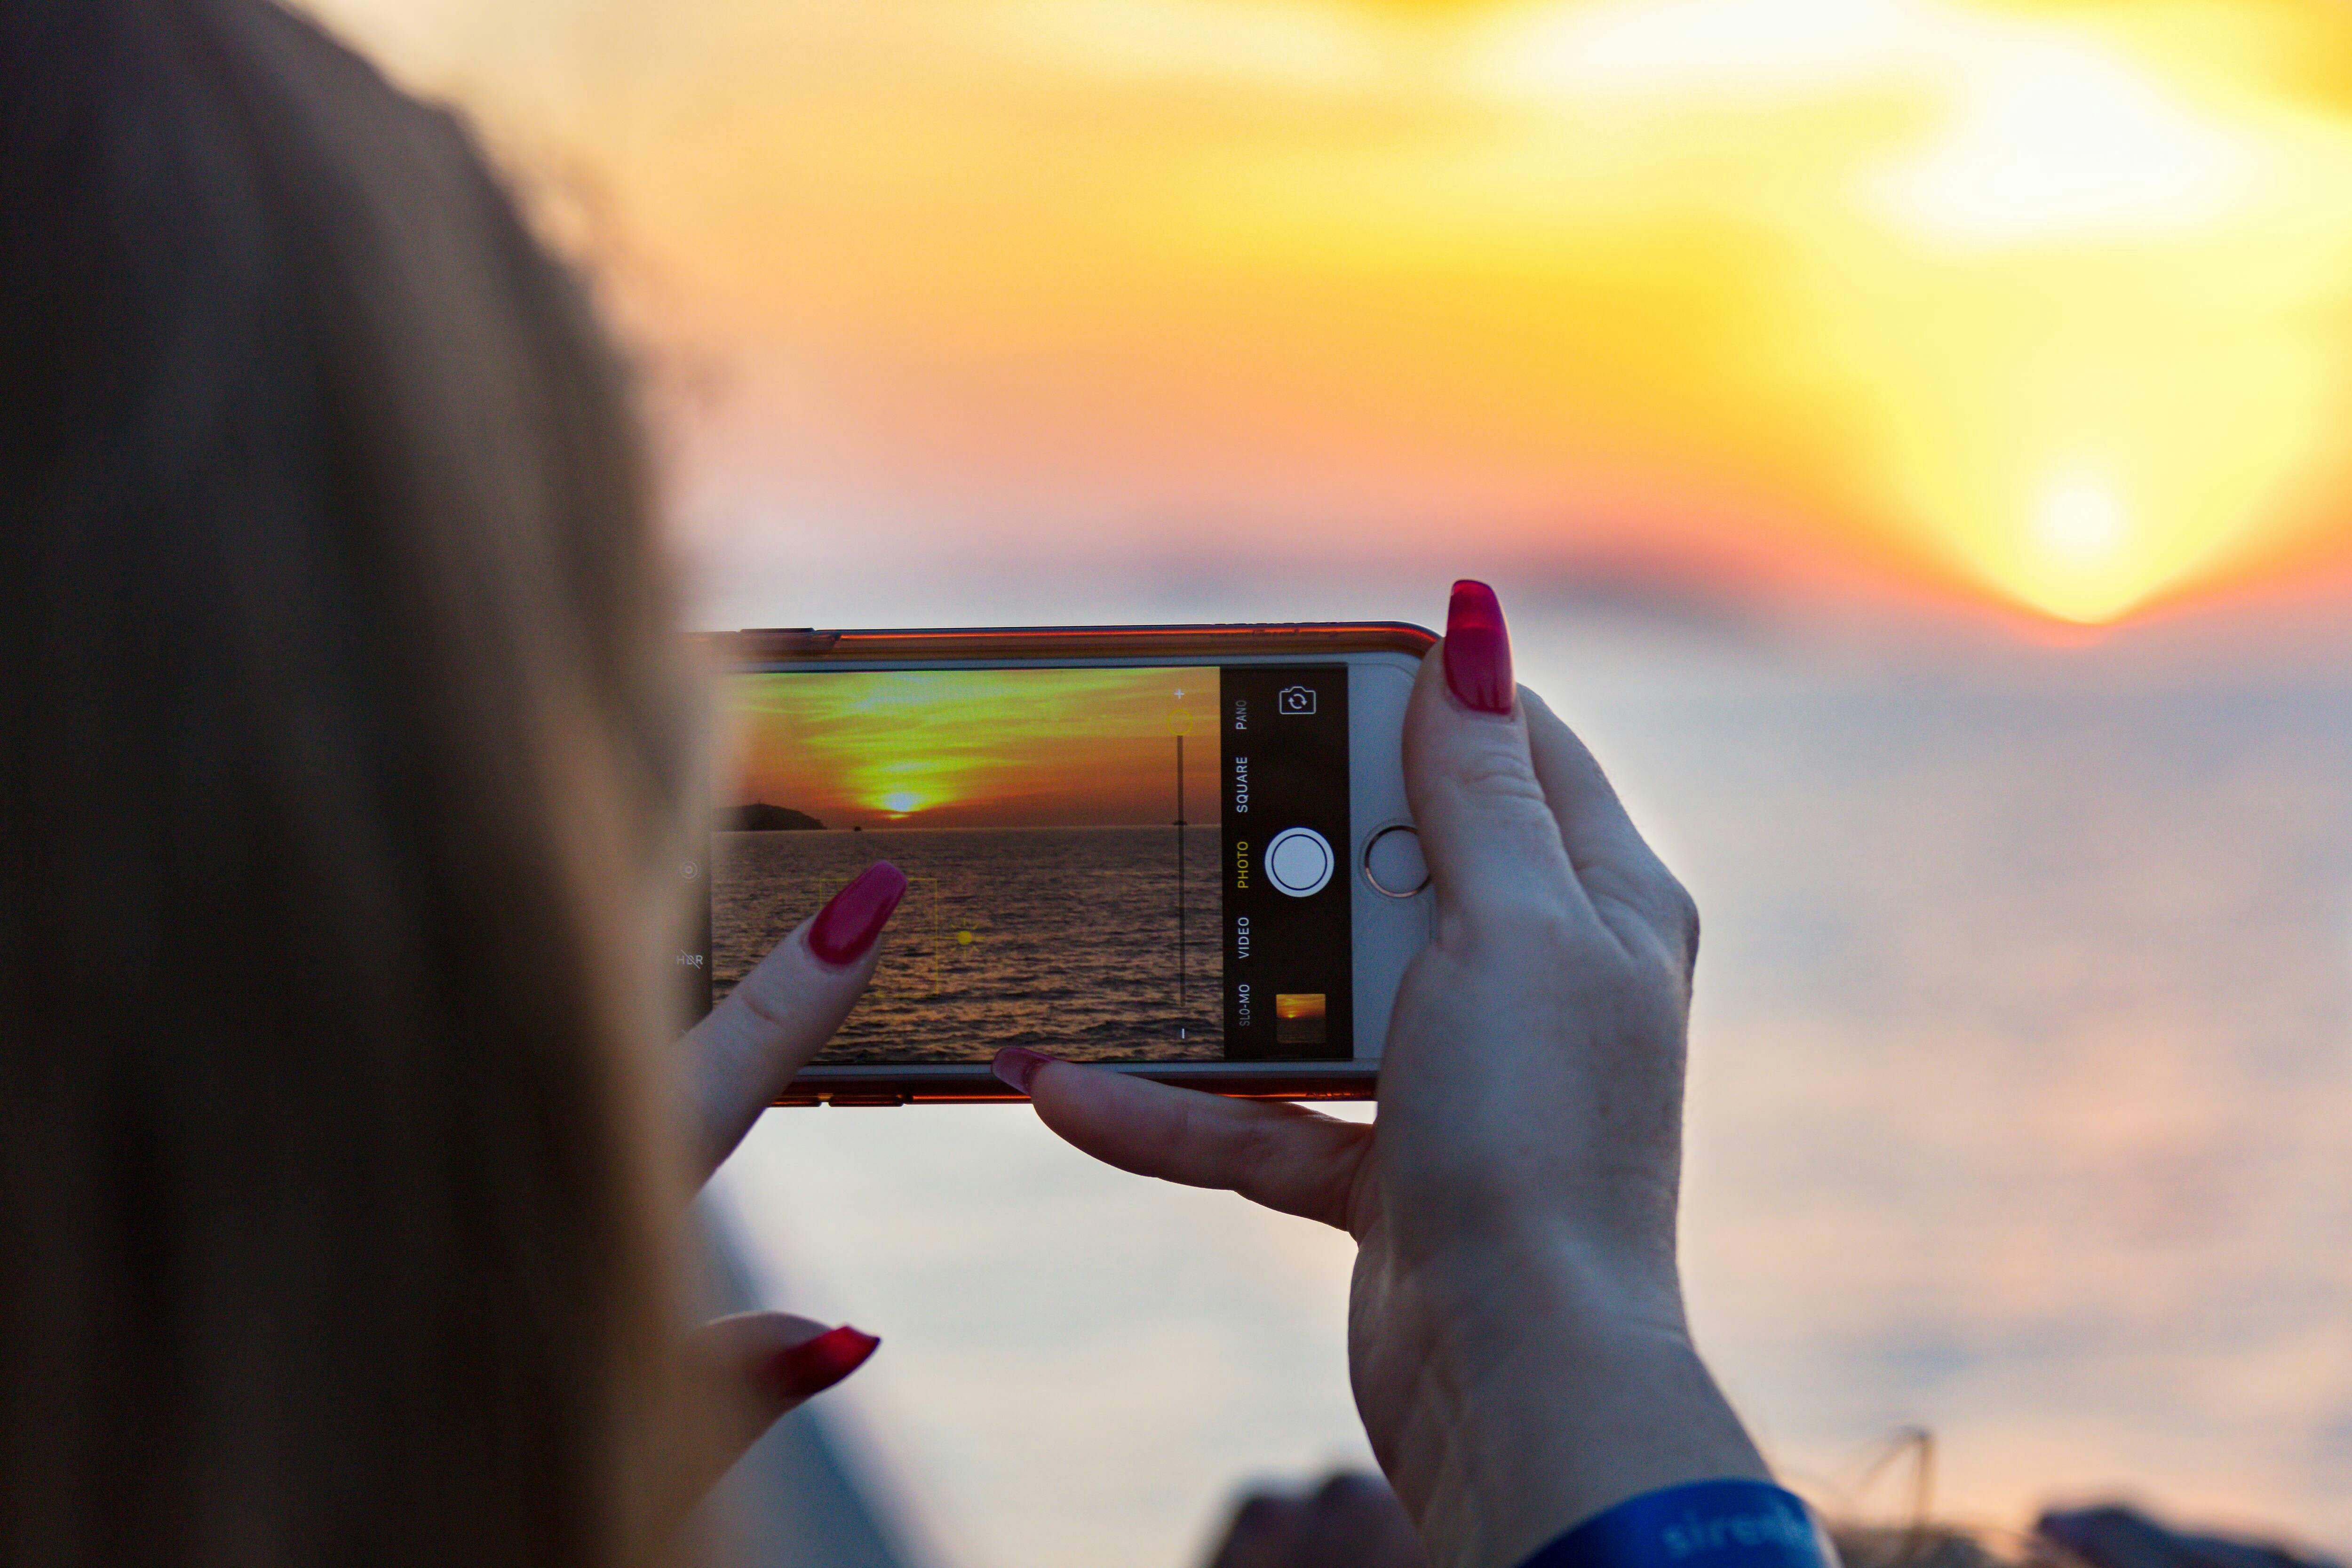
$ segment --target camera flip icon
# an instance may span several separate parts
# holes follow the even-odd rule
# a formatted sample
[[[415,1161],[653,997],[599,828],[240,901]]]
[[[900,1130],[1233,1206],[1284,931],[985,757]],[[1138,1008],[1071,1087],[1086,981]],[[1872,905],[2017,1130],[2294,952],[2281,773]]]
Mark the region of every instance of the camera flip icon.
[[[1277,711],[1284,715],[1314,715],[1317,711],[1317,693],[1314,688],[1303,685],[1292,685],[1280,689],[1277,694]]]

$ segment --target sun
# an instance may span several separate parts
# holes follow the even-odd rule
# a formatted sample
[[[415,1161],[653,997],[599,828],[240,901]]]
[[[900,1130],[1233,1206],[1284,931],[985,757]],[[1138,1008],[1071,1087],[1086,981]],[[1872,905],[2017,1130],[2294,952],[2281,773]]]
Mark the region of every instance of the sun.
[[[1632,264],[1693,266],[1693,296],[1737,300],[1706,346],[1739,345],[1731,370],[1790,392],[1790,418],[1707,393],[1722,366],[1675,369],[1697,405],[1680,458],[1815,447],[1840,477],[1809,495],[1801,474],[1776,500],[1848,524],[1995,598],[2067,622],[2113,622],[2327,528],[2324,489],[2343,483],[2342,407],[2352,387],[2340,323],[2352,307],[2352,121],[2281,62],[2344,57],[2352,37],[2326,6],[2179,0],[2094,6],[1960,0],[1538,0],[1495,13],[1476,78],[1492,98],[1590,136],[1601,121],[1647,175],[1637,200],[1702,231],[1737,236],[1763,287],[1732,293],[1738,250],[1699,266],[1676,231],[1627,252]],[[1565,244],[1598,246],[1623,219],[1581,197]],[[1612,156],[1578,172],[1588,190],[1610,177]]]
[[[922,796],[908,789],[896,789],[880,796],[877,804],[886,811],[894,816],[904,816],[920,810],[927,803]]]

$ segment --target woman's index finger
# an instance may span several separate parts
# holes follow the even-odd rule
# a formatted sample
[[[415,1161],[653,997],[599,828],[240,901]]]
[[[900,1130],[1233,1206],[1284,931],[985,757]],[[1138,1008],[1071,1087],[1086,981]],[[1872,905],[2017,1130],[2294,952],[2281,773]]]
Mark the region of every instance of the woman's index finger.
[[[1192,1186],[1227,1190],[1268,1207],[1347,1230],[1355,1178],[1372,1133],[1369,1125],[1341,1121],[1286,1102],[1236,1100],[1069,1062],[1055,1061],[1039,1069],[1029,1089],[1036,1110],[1048,1128],[1086,1153],[1127,1171]]]

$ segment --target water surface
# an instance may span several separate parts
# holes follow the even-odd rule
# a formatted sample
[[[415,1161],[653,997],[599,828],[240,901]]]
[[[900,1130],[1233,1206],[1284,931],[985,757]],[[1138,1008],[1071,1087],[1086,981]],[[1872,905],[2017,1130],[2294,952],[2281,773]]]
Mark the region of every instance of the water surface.
[[[886,934],[874,984],[820,1062],[983,1063],[1003,1046],[1027,1046],[1076,1059],[1222,1059],[1223,1049],[1220,983],[1218,829],[1213,825],[1185,830],[1181,870],[1174,826],[721,833],[713,835],[713,994],[722,998],[786,932],[872,861],[887,858],[908,876],[909,888]]]

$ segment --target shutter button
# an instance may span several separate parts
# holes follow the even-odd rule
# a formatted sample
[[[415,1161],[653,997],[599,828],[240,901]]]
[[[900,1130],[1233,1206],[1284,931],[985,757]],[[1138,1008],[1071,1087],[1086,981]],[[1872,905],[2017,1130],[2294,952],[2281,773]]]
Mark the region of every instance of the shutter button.
[[[1330,881],[1337,859],[1328,840],[1309,827],[1295,826],[1278,833],[1267,847],[1265,857],[1265,878],[1280,891],[1295,898],[1305,898],[1320,891]]]

